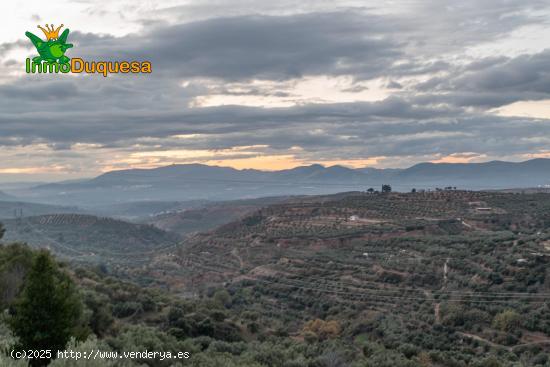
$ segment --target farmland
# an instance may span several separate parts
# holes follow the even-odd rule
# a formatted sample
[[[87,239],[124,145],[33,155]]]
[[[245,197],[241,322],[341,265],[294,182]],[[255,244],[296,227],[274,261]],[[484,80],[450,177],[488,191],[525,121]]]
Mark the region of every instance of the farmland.
[[[366,340],[394,348],[409,340],[420,349],[440,349],[442,360],[456,358],[447,353],[461,351],[456,363],[463,363],[493,350],[499,354],[542,348],[550,339],[550,320],[547,302],[550,289],[547,279],[549,257],[547,228],[550,199],[548,195],[448,191],[410,194],[376,194],[352,193],[304,199],[295,202],[272,205],[214,231],[192,237],[177,253],[157,258],[148,275],[175,292],[197,295],[221,284],[232,294],[242,297],[242,309],[253,310],[275,329],[282,328],[290,335],[303,336],[303,318],[336,319],[343,323],[348,337],[356,341]],[[522,317],[522,327],[499,327],[494,319],[511,310]],[[163,269],[162,274],[152,269]]]

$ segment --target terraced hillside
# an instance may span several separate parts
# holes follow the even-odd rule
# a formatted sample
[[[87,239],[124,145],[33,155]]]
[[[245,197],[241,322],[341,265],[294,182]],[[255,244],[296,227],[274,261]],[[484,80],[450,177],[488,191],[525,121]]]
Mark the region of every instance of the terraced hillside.
[[[150,225],[135,224],[109,218],[75,214],[54,214],[7,220],[2,221],[7,231],[4,239],[8,242],[13,241],[25,242],[35,247],[46,247],[51,249],[54,253],[63,258],[95,263],[124,262],[134,262],[139,258],[148,257],[157,250],[172,247],[179,242],[180,238],[178,235],[164,231]]]
[[[22,216],[33,216],[58,213],[79,213],[81,209],[75,207],[51,205],[8,200],[10,201],[0,201],[0,219],[11,219]]]
[[[194,232],[204,232],[239,219],[261,208],[275,203],[287,201],[292,199],[285,197],[268,197],[266,198],[239,200],[223,202],[204,203],[193,207],[167,211],[167,212],[150,217],[146,222],[164,230],[171,231],[183,235],[187,235]]]
[[[318,252],[333,252],[339,256],[352,256],[365,260],[380,255],[392,256],[394,260],[405,257],[407,261],[417,261],[428,255],[433,257],[435,253],[446,259],[451,248],[430,247],[427,254],[426,243],[443,240],[458,241],[482,241],[489,238],[513,238],[522,243],[536,243],[529,251],[544,251],[542,244],[550,218],[550,195],[542,194],[527,195],[477,192],[443,192],[404,194],[376,194],[352,193],[321,197],[314,197],[286,203],[271,205],[235,222],[223,226],[209,233],[199,234],[188,240],[177,255],[192,263],[192,257],[208,253],[208,261],[228,267],[238,267],[238,275],[244,270],[276,262],[284,258],[294,259],[302,253],[304,257],[315,257]],[[399,248],[388,247],[387,242],[397,244]],[[527,251],[527,247],[523,246],[517,250]],[[192,270],[200,274],[199,268]],[[420,242],[423,246],[417,245],[413,242]],[[414,244],[401,245],[410,242]]]
[[[447,354],[451,345],[472,357],[482,355],[488,348],[518,356],[550,348],[550,282],[547,278],[550,261],[550,195],[447,191],[427,193],[395,194],[350,193],[303,199],[293,202],[272,205],[209,233],[193,236],[177,252],[158,256],[136,276],[147,276],[177,292],[188,294],[201,293],[211,286],[225,286],[231,294],[244,295],[242,307],[283,321],[287,332],[299,338],[302,334],[302,318],[336,319],[343,324],[347,334],[358,346],[366,339],[395,348],[406,341],[423,350],[437,350],[448,358],[454,358]],[[513,326],[501,324],[510,312]]]

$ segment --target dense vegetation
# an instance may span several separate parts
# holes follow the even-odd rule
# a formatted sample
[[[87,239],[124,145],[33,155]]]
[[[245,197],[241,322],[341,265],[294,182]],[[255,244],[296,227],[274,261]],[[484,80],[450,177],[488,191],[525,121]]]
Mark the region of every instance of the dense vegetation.
[[[35,247],[47,247],[51,249],[61,258],[96,264],[104,262],[125,262],[128,255],[132,253],[136,255],[143,252],[148,255],[158,249],[176,245],[181,239],[179,235],[164,231],[151,225],[141,224],[136,224],[110,218],[78,214],[50,214],[5,220],[3,222],[7,231],[5,240],[24,242]]]
[[[190,238],[179,250],[154,256],[147,263],[132,267],[57,265],[73,281],[82,304],[82,317],[76,320],[71,347],[76,350],[157,351],[187,351],[192,356],[180,364],[186,366],[354,367],[373,366],[550,366],[550,284],[548,277],[550,254],[549,213],[550,195],[458,192],[373,194],[353,193],[304,199],[268,206],[217,230]],[[1,308],[13,310],[28,281],[27,275],[38,253],[22,245],[5,245],[0,248]],[[87,366],[126,365],[171,366],[174,361],[138,360],[87,362]],[[6,326],[0,327],[4,350],[18,341]],[[68,361],[56,360],[51,366],[66,366]],[[0,365],[17,364],[5,357]],[[120,281],[121,274],[133,282]]]

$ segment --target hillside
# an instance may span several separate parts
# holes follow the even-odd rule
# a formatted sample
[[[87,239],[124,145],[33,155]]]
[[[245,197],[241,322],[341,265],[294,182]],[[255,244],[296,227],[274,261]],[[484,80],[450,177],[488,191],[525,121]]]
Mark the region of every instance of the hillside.
[[[487,350],[506,350],[529,354],[527,346],[538,341],[550,342],[550,314],[545,302],[550,291],[547,273],[550,263],[550,198],[548,194],[517,194],[455,191],[403,194],[367,194],[354,192],[330,196],[303,198],[297,201],[272,205],[208,233],[197,235],[187,240],[179,252],[157,256],[148,267],[132,274],[136,277],[148,277],[176,292],[200,292],[210,286],[225,285],[230,293],[250,292],[257,301],[247,307],[259,313],[268,311],[277,318],[286,320],[290,334],[299,333],[302,318],[336,319],[349,327],[346,332],[359,346],[363,339],[394,348],[406,340],[420,350],[435,349],[440,351],[440,358],[454,358],[463,353],[456,365],[473,358],[484,356]],[[496,320],[507,310],[521,311],[523,321],[511,330],[500,326]],[[453,357],[445,355],[446,345],[461,350]],[[549,350],[543,345],[537,345],[538,350]]]
[[[52,205],[33,203],[14,201],[0,201],[0,219],[12,219],[21,216],[34,216],[47,214],[64,213],[77,213],[81,211],[78,207],[71,207]]]
[[[424,189],[449,186],[464,189],[499,189],[523,187],[536,187],[550,184],[550,159],[535,159],[518,163],[497,161],[482,163],[451,164],[447,163],[421,163],[406,169],[375,169],[371,168],[353,169],[340,166],[324,167],[320,165],[314,165],[279,171],[237,170],[232,168],[209,166],[197,164],[181,165],[174,165],[152,169],[135,169],[109,172],[90,180],[42,185],[18,191],[18,195],[28,200],[59,204],[68,203],[87,206],[108,205],[133,201],[178,201],[201,200],[219,201],[270,196],[326,194],[352,190],[365,190],[370,187],[378,188],[383,184],[390,184],[398,191],[409,191],[413,188]]]
[[[318,251],[350,252],[361,260],[363,253],[376,254],[378,244],[371,248],[371,242],[393,239],[423,239],[446,240],[450,237],[461,239],[505,236],[518,237],[543,236],[546,227],[550,225],[550,194],[517,194],[455,191],[442,191],[429,193],[403,194],[368,194],[356,192],[328,196],[308,197],[263,208],[237,221],[224,225],[209,233],[198,234],[187,240],[181,251],[193,256],[208,252],[212,261],[219,256],[219,261],[235,267],[235,274],[241,273],[241,267],[249,268],[266,265],[266,262],[277,262],[282,257],[295,255],[294,250],[298,250],[306,256],[313,255]],[[399,258],[402,254],[382,248],[388,255]],[[424,257],[410,248],[407,257],[419,256],[418,260]],[[546,250],[541,244],[538,250]],[[240,254],[229,256],[230,252]]]
[[[47,247],[60,257],[72,259],[85,262],[98,263],[137,261],[137,257],[147,256],[156,250],[174,246],[180,239],[178,235],[164,231],[149,225],[135,224],[109,218],[75,214],[52,214],[16,219],[2,220],[6,229],[5,242],[24,242],[34,247]]]
[[[184,209],[183,208],[173,209],[161,214],[155,215],[145,220],[146,223],[151,224],[161,229],[177,233],[181,235],[187,235],[196,232],[202,232],[211,230],[222,225],[227,224],[263,207],[272,204],[279,202],[286,201],[292,199],[285,197],[273,197],[271,198],[264,198],[223,202],[215,202]]]
[[[550,352],[550,311],[548,307],[550,255],[550,194],[452,191],[389,194],[349,192],[334,195],[292,198],[260,207],[232,222],[185,239],[180,245],[143,253],[127,246],[131,238],[137,244],[136,227],[143,231],[152,229],[114,220],[87,216],[47,216],[30,218],[21,236],[39,226],[49,231],[43,242],[62,230],[82,236],[70,244],[101,248],[101,241],[89,230],[111,228],[124,248],[127,261],[107,262],[93,270],[69,268],[83,292],[90,316],[90,324],[100,341],[93,339],[85,347],[123,350],[156,347],[192,350],[191,366],[276,367],[299,366],[467,367],[502,366],[544,366]],[[0,281],[20,282],[28,256],[20,256],[21,249],[0,248]],[[115,280],[120,277],[139,283],[141,287]],[[21,262],[20,266],[5,265],[6,259]],[[3,297],[13,295],[13,285]]]
[[[112,217],[128,221],[137,222],[147,221],[152,217],[168,213],[179,212],[191,208],[201,207],[209,203],[204,200],[192,200],[190,201],[134,201],[119,203],[112,203],[100,205],[86,206],[86,210],[89,214]]]

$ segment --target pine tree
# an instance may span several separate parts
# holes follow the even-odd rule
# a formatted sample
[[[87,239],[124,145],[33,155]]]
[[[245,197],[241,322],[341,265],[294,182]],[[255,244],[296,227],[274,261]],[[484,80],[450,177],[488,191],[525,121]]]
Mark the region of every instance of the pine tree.
[[[13,306],[9,326],[19,342],[18,347],[24,350],[52,350],[52,357],[56,356],[57,350],[63,350],[76,329],[82,312],[82,308],[73,283],[69,277],[59,270],[55,262],[47,252],[41,252],[36,257],[25,281],[23,290]],[[50,360],[30,360],[30,366],[43,366],[48,364]]]

